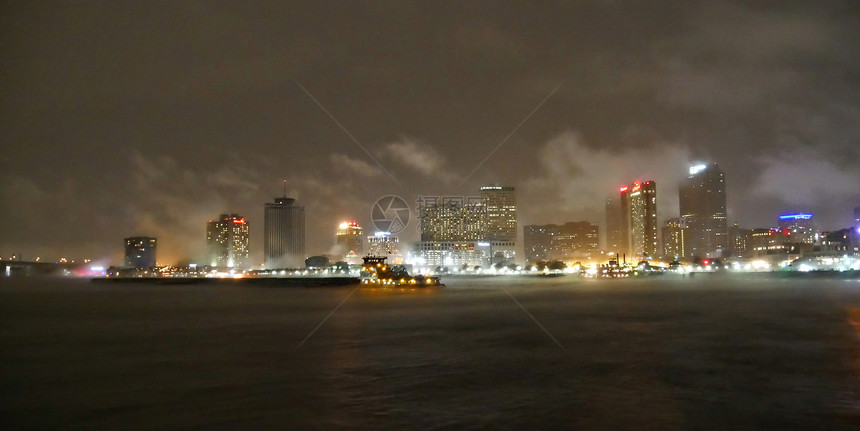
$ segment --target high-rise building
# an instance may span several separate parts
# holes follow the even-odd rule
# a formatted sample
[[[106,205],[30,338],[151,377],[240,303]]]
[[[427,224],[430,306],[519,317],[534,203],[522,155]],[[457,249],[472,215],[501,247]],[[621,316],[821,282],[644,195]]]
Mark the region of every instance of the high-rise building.
[[[209,220],[207,227],[207,243],[209,255],[209,264],[212,266],[234,268],[242,268],[247,265],[249,252],[249,225],[245,218],[237,214],[221,214],[217,220]]]
[[[813,225],[813,214],[796,213],[798,214],[784,214],[779,216],[778,224],[779,230],[788,235],[790,241],[794,243],[802,243],[813,244],[815,241],[815,233]]]
[[[621,250],[622,244],[621,238],[622,236],[622,228],[621,230],[622,220],[620,206],[620,201],[615,198],[610,198],[606,200],[605,211],[605,232],[605,250],[615,253]]]
[[[611,252],[627,254],[630,253],[630,237],[631,233],[630,229],[629,202],[629,195],[631,192],[631,187],[628,185],[624,185],[619,188],[620,197],[617,218],[618,216],[618,225],[619,245],[617,250],[611,250]]]
[[[728,229],[727,250],[726,248],[728,256],[741,257],[749,257],[752,253],[753,249],[752,242],[752,238],[753,230],[742,228],[736,223]]]
[[[336,234],[336,243],[344,254],[348,254],[352,252],[357,255],[363,255],[363,230],[356,221],[348,221],[346,222],[342,222],[338,227]]]
[[[646,181],[641,183],[637,181],[632,186],[628,195],[629,203],[630,249],[630,255],[644,257],[655,257],[658,253],[656,187],[655,181]]]
[[[392,235],[388,232],[377,232],[372,236],[367,236],[368,246],[368,256],[385,257],[389,257],[400,254],[398,247],[398,238]]]
[[[487,209],[487,216],[486,233],[484,239],[490,241],[516,241],[517,233],[517,214],[516,195],[515,188],[511,187],[494,185],[495,186],[485,186],[480,188],[480,196],[485,200]]]
[[[552,259],[552,253],[553,237],[559,234],[559,225],[549,224],[551,225],[526,225],[523,229],[523,234],[525,258],[529,262],[534,262]]]
[[[414,262],[420,265],[435,266],[483,266],[509,262],[515,257],[516,247],[516,209],[513,197],[513,188],[493,186],[487,190],[482,190],[482,196],[423,196],[418,199],[419,227],[422,239],[416,246],[416,258]],[[494,199],[494,228],[490,231],[488,219],[488,203],[489,199]],[[512,235],[509,231],[512,225],[514,231]]]
[[[662,232],[663,256],[667,258],[680,258],[686,256],[686,250],[688,246],[688,230],[684,222],[680,217],[667,220]]]
[[[418,208],[419,216],[419,227],[422,241],[465,241],[472,240],[479,241],[485,239],[487,228],[487,210],[486,199],[471,197],[421,197]]]
[[[295,199],[286,197],[276,198],[274,203],[266,203],[264,217],[264,265],[266,269],[285,268],[299,268],[304,266],[305,254],[305,207],[295,204]]]
[[[860,233],[860,206],[854,208],[854,227],[857,232]]]
[[[124,239],[125,253],[125,259],[124,263],[126,267],[137,268],[148,268],[156,266],[156,259],[157,239],[150,237],[130,237]]]
[[[558,234],[553,236],[551,247],[551,257],[555,260],[571,261],[576,260],[590,260],[596,257],[599,251],[599,227],[586,221],[569,222],[557,227]]]
[[[680,213],[689,228],[690,240],[690,246],[687,257],[719,257],[727,247],[727,223],[725,181],[724,174],[719,168],[717,164],[707,165],[698,165],[690,167],[688,177],[679,188]]]

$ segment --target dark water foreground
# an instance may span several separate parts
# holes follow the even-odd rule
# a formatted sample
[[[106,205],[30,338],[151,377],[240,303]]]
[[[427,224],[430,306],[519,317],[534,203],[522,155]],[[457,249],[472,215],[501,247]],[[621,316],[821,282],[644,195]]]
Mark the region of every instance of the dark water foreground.
[[[581,280],[564,277],[552,279],[446,279],[447,288],[409,291],[341,287],[286,289],[241,286],[117,284],[51,279],[0,280],[0,429],[641,429],[860,429],[860,281],[812,279],[712,279]],[[310,338],[306,338],[345,298],[344,303]]]

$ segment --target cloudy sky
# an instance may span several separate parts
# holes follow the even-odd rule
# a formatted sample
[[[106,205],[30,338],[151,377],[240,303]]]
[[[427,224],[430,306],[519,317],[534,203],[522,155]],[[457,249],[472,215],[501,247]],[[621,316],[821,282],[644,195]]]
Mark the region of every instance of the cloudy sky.
[[[622,183],[647,179],[657,180],[660,219],[677,216],[677,184],[693,161],[717,161],[726,173],[730,221],[749,227],[769,227],[781,211],[811,211],[822,229],[847,227],[860,196],[860,6],[856,1],[691,1],[678,1],[458,2],[130,2],[4,2],[0,14],[0,153],[0,256],[119,258],[124,236],[158,236],[160,263],[197,259],[205,247],[205,222],[223,212],[240,213],[251,221],[253,258],[261,261],[263,203],[281,195],[284,179],[290,196],[307,206],[309,254],[328,252],[338,221],[353,218],[371,231],[370,206],[380,195],[397,194],[413,204],[419,195],[474,195],[480,185],[496,183],[518,187],[521,224],[586,220],[602,224],[604,200]],[[414,219],[404,239],[417,238]]]

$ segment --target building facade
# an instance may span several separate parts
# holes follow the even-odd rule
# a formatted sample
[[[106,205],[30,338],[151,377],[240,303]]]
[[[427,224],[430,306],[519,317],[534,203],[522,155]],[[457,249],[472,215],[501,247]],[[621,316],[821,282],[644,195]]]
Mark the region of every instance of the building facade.
[[[517,237],[517,215],[516,192],[514,187],[502,186],[495,185],[493,186],[485,186],[480,188],[480,197],[483,198],[487,208],[487,222],[485,236],[484,240],[493,241],[504,241],[509,242],[516,241]]]
[[[156,257],[157,245],[157,239],[152,237],[130,237],[124,239],[124,244],[125,256],[124,263],[125,267],[134,268],[151,268],[157,265]]]
[[[727,246],[728,233],[727,222],[725,182],[725,176],[716,163],[708,165],[698,165],[690,167],[689,175],[679,188],[679,195],[680,213],[689,228],[690,244],[687,257],[721,257]]]
[[[662,231],[663,257],[675,259],[686,257],[687,253],[686,251],[689,246],[688,241],[688,229],[684,221],[680,218],[674,218],[666,221]]]
[[[356,221],[349,221],[347,222],[342,222],[338,227],[336,234],[336,244],[338,247],[345,255],[351,253],[361,256],[363,253],[363,242],[364,238],[363,234],[363,230]]]
[[[266,203],[264,211],[264,265],[266,269],[291,268],[298,268],[303,267],[306,256],[305,249],[305,207],[296,204],[293,198],[276,198],[274,203]]]
[[[550,224],[548,225],[527,225],[523,227],[523,241],[525,258],[527,262],[535,262],[548,260],[552,259],[552,248],[554,236],[559,235],[559,225]]]
[[[813,214],[799,213],[794,214],[784,214],[779,216],[778,221],[778,227],[783,232],[787,232],[791,242],[798,243],[814,244],[816,237],[813,224]]]
[[[628,197],[629,202],[630,252],[632,256],[645,257],[652,257],[657,256],[658,252],[657,219],[656,184],[653,180],[640,183],[636,182],[630,186],[630,191]]]
[[[209,220],[207,227],[207,246],[209,257],[209,265],[217,267],[238,268],[244,268],[248,265],[249,249],[249,225],[245,218],[237,214],[221,214],[217,220]]]

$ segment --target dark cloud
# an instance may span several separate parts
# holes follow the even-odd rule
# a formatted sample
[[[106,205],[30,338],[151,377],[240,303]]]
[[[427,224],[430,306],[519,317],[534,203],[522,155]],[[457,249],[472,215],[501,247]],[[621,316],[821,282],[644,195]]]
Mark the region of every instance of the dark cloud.
[[[251,2],[161,3],[93,2],[5,4],[0,15],[0,139],[3,143],[0,161],[0,216],[11,223],[0,224],[0,255],[14,254],[117,258],[122,237],[137,234],[158,235],[166,259],[192,259],[202,251],[205,222],[223,212],[240,213],[251,220],[253,261],[261,254],[263,204],[286,191],[307,206],[309,253],[331,250],[335,226],[342,219],[356,219],[370,231],[370,206],[379,196],[396,193],[412,203],[419,194],[475,194],[479,185],[492,182],[519,186],[523,223],[575,220],[602,221],[603,199],[622,182],[649,177],[658,181],[661,219],[677,215],[676,185],[691,160],[718,161],[727,174],[730,217],[747,227],[768,226],[781,211],[811,210],[825,229],[847,225],[853,206],[860,205],[860,149],[860,13],[853,1],[796,2],[736,1],[647,2],[582,1],[539,4],[502,2],[380,2],[289,3]],[[472,176],[466,176],[562,82],[562,86]],[[344,134],[317,102],[353,136]],[[403,237],[415,239],[414,225]]]

